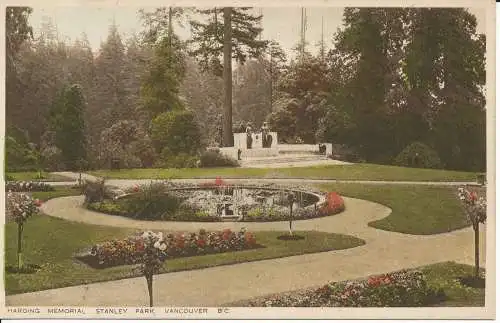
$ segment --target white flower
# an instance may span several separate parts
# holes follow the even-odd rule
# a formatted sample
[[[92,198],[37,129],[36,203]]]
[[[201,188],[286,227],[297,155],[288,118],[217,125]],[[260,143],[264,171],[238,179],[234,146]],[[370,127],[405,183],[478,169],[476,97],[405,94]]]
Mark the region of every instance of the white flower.
[[[161,251],[167,250],[165,249],[167,248],[166,244],[162,243],[159,248]]]
[[[155,248],[159,249],[160,247],[160,242],[158,241],[156,241],[153,246]]]

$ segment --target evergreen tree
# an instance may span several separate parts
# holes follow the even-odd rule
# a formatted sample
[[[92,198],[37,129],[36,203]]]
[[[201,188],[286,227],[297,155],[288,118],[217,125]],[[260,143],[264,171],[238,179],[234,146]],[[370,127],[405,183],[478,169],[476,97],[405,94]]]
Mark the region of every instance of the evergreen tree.
[[[148,112],[150,119],[164,112],[183,109],[184,105],[179,96],[179,87],[185,73],[185,67],[184,56],[181,50],[181,44],[179,40],[175,38],[172,43],[169,37],[165,37],[156,44],[153,57],[149,65],[147,74],[142,85],[141,91],[142,105],[143,109]]]
[[[255,15],[250,12],[251,8],[245,7],[226,7],[196,11],[201,15],[205,16],[207,21],[190,21],[191,25],[193,36],[191,43],[195,46],[191,52],[198,60],[203,69],[214,71],[218,76],[222,75],[224,79],[224,87],[225,93],[224,108],[223,135],[224,146],[233,146],[232,125],[232,58],[241,63],[245,62],[248,57],[258,57],[260,53],[266,46],[267,41],[262,41],[258,39],[261,32],[259,25],[262,15]]]
[[[55,135],[55,146],[60,149],[62,154],[62,160],[66,168],[72,170],[76,170],[81,162],[86,160],[86,151],[85,128],[84,114],[85,106],[84,98],[82,94],[82,90],[79,85],[74,85],[70,86],[66,86],[60,93],[50,111],[51,120],[51,128]]]

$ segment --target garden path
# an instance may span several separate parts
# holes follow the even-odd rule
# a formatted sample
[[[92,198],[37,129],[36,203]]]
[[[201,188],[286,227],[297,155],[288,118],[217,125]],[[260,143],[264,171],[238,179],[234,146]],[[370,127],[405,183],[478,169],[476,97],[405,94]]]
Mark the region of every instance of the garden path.
[[[321,285],[326,282],[358,278],[406,268],[411,268],[444,261],[454,261],[473,265],[473,231],[469,228],[432,236],[411,235],[379,230],[368,226],[368,222],[389,216],[391,210],[383,205],[359,199],[345,198],[346,211],[334,216],[308,220],[296,221],[294,225],[295,230],[313,230],[349,234],[365,240],[366,244],[356,248],[208,268],[204,269],[163,274],[155,276],[154,289],[155,306],[217,306],[259,296]],[[43,306],[147,306],[147,290],[145,278],[139,277],[128,279],[14,295],[6,297],[6,305]],[[100,214],[81,208],[82,197],[63,197],[50,200],[44,204],[43,211],[49,215],[73,221],[105,225],[160,230],[186,230],[230,228],[236,230],[244,226],[250,231],[265,230],[287,231],[287,222],[257,223],[226,223],[147,222]],[[485,265],[485,236],[483,225],[481,247],[481,265]],[[127,181],[128,185],[139,181]]]

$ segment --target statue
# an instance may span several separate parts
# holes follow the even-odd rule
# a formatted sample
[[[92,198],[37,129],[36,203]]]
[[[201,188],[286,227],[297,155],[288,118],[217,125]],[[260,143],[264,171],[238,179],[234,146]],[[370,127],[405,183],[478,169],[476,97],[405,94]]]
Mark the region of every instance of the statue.
[[[272,137],[269,133],[269,128],[266,121],[265,123],[264,121],[262,128],[261,126],[262,138],[262,144],[263,148],[270,148],[272,144]]]
[[[250,124],[247,124],[246,130],[247,138],[247,149],[251,149],[252,147],[252,140],[253,142],[252,135],[252,128]]]

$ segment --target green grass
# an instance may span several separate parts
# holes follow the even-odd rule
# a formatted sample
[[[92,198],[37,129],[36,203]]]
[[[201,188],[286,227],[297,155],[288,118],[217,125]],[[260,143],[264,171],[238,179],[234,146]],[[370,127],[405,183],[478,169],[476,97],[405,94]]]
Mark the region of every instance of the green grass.
[[[55,190],[53,191],[39,192],[33,192],[31,193],[32,197],[36,199],[40,199],[42,201],[46,201],[53,198],[68,196],[81,195],[81,190],[80,188],[65,186],[54,186]]]
[[[6,272],[5,277],[5,288],[7,295],[33,291],[133,277],[139,275],[134,266],[122,266],[103,269],[93,269],[75,260],[72,255],[92,245],[109,239],[126,237],[136,230],[83,224],[71,222],[43,215],[32,217],[25,225],[23,242],[25,263],[42,266],[38,272],[30,274],[22,274]],[[283,241],[276,238],[284,232],[255,232],[257,243],[266,247],[257,249],[209,255],[180,258],[171,260],[162,268],[162,272],[179,271],[289,256],[350,248],[362,245],[365,241],[350,236],[317,232],[297,232],[297,234],[304,235],[306,239],[295,241]],[[6,266],[16,266],[17,228],[14,223],[7,223],[6,228]]]
[[[463,228],[469,225],[466,217],[456,196],[456,188],[444,187],[409,185],[366,185],[358,184],[338,183],[336,184],[320,185],[321,189],[338,192],[344,196],[368,200],[379,203],[391,208],[392,212],[388,217],[369,223],[369,226],[384,230],[404,233],[425,235],[443,233]]]
[[[11,177],[14,179],[12,180],[21,181],[52,181],[56,182],[65,181],[73,181],[72,179],[67,177],[55,174],[44,172],[42,172],[42,179],[38,178],[39,173],[37,172],[31,171],[33,172],[7,172],[6,175]]]
[[[145,169],[105,170],[91,171],[90,174],[101,177],[121,179],[140,179],[191,178],[213,178],[217,176],[228,178],[299,178],[322,179],[355,180],[377,180],[400,181],[476,181],[476,173],[442,170],[410,168],[383,165],[367,164],[354,164],[352,165],[338,165],[307,167],[275,168],[271,169],[265,168],[203,168],[181,169]]]
[[[477,287],[470,287],[466,286],[459,281],[458,279],[473,275],[474,267],[472,266],[462,264],[458,264],[454,262],[445,262],[426,266],[421,268],[426,278],[428,285],[435,288],[442,288],[444,291],[447,297],[446,301],[435,305],[440,307],[443,306],[451,307],[455,306],[460,307],[480,307],[485,306],[485,288]]]

